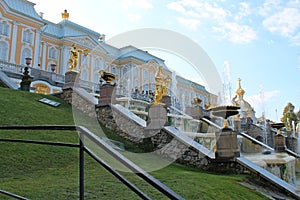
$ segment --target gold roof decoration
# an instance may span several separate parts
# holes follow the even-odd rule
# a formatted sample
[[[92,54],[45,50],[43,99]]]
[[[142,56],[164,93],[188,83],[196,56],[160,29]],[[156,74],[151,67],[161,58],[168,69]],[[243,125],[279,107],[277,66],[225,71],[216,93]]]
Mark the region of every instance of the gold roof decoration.
[[[238,98],[242,99],[244,94],[245,94],[245,90],[242,89],[241,84],[241,80],[242,79],[238,78],[238,88],[236,92],[236,94],[240,97]]]
[[[62,19],[64,20],[68,20],[69,16],[69,14],[66,9],[65,9],[63,13],[61,13],[62,15]]]
[[[246,114],[247,112],[247,116],[245,117],[250,118],[251,118],[251,113],[250,108],[248,108]]]

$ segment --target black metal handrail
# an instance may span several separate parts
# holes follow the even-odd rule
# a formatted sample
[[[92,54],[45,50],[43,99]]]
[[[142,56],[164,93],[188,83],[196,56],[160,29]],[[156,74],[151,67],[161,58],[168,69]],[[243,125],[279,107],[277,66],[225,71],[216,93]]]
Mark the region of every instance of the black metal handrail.
[[[54,142],[44,141],[28,140],[14,139],[0,138],[0,142],[12,142],[25,143],[57,146],[74,147],[80,149],[79,154],[79,196],[81,200],[85,199],[84,198],[84,151],[105,168],[109,172],[113,175],[130,189],[143,199],[151,199],[149,197],[133,184],[113,168],[100,158],[97,155],[84,145],[84,141],[85,137],[92,141],[99,147],[103,149],[122,164],[140,177],[167,197],[171,199],[183,199],[183,198],[159,181],[146,172],[114,149],[104,141],[86,128],[82,126],[63,126],[52,125],[48,126],[0,126],[0,130],[69,130],[73,131],[75,130],[79,131],[80,136],[79,140],[79,144],[68,143]],[[0,189],[0,193],[13,197],[17,199],[27,199],[20,196]]]

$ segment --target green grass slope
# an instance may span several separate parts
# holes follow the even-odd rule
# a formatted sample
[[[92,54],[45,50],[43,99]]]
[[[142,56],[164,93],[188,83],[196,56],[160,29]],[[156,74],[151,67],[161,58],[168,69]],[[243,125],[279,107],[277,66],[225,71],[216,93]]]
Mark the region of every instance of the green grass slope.
[[[60,147],[4,142],[0,142],[0,189],[15,193],[30,199],[78,199],[78,173],[78,149],[67,147]],[[208,174],[198,170],[182,166],[175,165],[171,165],[158,171],[152,172],[152,175],[171,188],[186,199],[266,199],[261,195],[239,184],[246,176]],[[0,125],[72,125],[74,124],[71,106],[67,104],[62,100],[52,96],[45,96],[48,98],[60,102],[60,106],[56,108],[43,104],[37,101],[46,95],[35,94],[19,91],[12,90],[0,87]],[[93,160],[86,154],[85,165],[85,199],[139,199],[135,194]],[[78,133],[70,131],[0,131],[0,138],[28,139],[67,142],[75,143],[78,142]],[[121,173],[138,186],[153,199],[163,199],[160,193],[155,190],[135,175],[131,173]],[[1,194],[0,199],[12,199]]]

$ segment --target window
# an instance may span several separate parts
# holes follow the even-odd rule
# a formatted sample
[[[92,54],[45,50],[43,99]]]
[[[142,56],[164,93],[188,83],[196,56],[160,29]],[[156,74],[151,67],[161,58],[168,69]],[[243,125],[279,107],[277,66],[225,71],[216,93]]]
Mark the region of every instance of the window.
[[[32,43],[33,34],[30,30],[26,29],[28,30],[24,30],[23,33],[23,42]]]
[[[0,34],[3,35],[8,36],[9,34],[9,24],[6,22],[4,21],[0,23]]]
[[[82,64],[84,65],[88,65],[88,56],[82,55]]]
[[[98,59],[96,59],[95,62],[94,67],[97,68],[101,68],[100,64],[100,60]]]
[[[6,42],[2,41],[0,43],[0,59],[6,61],[7,61],[8,49],[8,44]]]
[[[22,52],[22,55],[20,63],[24,65],[26,65],[26,59],[24,58],[32,58],[31,50],[28,48],[24,48]]]
[[[57,51],[55,47],[51,47],[49,50],[48,57],[54,59],[58,58],[57,57]]]
[[[148,73],[147,69],[143,69],[143,82],[148,82]]]

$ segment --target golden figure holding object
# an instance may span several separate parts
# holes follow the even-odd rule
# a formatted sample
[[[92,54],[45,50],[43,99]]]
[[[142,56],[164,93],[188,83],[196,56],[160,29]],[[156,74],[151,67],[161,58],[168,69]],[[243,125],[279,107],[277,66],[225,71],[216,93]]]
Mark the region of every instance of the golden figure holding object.
[[[168,76],[165,78],[164,79],[163,68],[164,67],[160,66],[159,65],[158,70],[155,75],[155,100],[154,104],[160,104],[163,96],[168,95],[168,86],[170,81],[170,77]]]
[[[88,54],[88,50],[86,49],[77,49],[76,44],[73,44],[72,46],[72,50],[70,52],[70,57],[68,63],[70,65],[70,69],[69,67],[68,72],[73,71],[73,72],[77,72],[76,69],[78,63],[78,59],[79,53],[83,53],[86,57]]]

